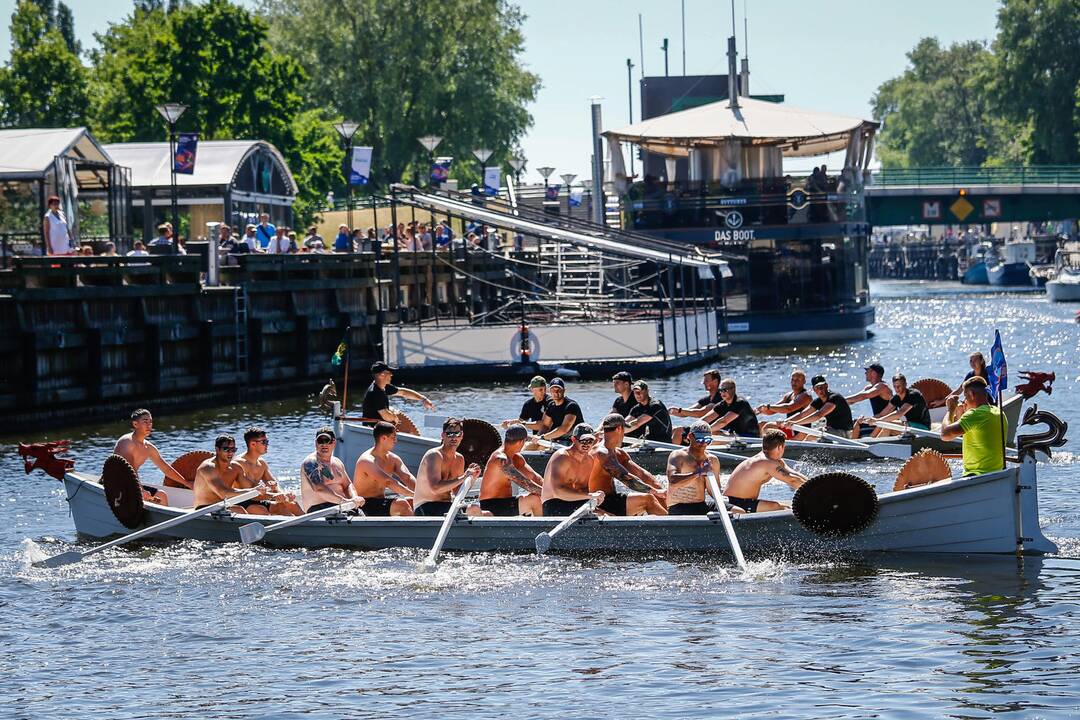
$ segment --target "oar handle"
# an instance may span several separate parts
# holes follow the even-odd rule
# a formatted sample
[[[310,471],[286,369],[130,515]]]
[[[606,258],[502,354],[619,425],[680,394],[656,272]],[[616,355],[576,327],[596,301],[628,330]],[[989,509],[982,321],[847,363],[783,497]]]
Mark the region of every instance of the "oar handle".
[[[453,499],[444,519],[434,544],[422,566],[429,570],[435,567],[438,555],[443,545],[458,511],[470,489],[474,476],[472,472],[468,472]]]
[[[318,519],[340,513],[344,513],[357,507],[357,500],[348,500],[332,507],[323,509],[298,516],[266,526],[264,529],[267,533],[295,525],[309,520]]]
[[[883,421],[874,421],[874,425],[887,429],[911,434],[918,437],[929,437],[938,438],[939,434],[932,431],[911,427],[907,425],[900,424]]]
[[[717,503],[719,515],[730,545],[738,565],[740,569],[746,570],[747,566],[740,544],[735,534],[734,529],[725,504],[724,497],[721,493],[718,481],[714,473],[708,472],[707,478],[711,491]]]

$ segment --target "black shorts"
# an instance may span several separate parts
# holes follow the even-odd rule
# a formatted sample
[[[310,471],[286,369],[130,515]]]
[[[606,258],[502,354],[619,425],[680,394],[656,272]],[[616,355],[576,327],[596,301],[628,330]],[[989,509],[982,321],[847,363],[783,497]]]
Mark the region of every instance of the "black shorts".
[[[689,503],[678,503],[668,507],[668,515],[706,515],[713,509],[709,504],[704,501]]]
[[[610,493],[605,493],[604,500],[598,507],[603,510],[613,515],[624,516],[627,514],[627,495],[621,493],[614,492]]]
[[[338,506],[341,503],[335,503],[325,502],[313,505],[307,509],[306,513],[310,513]],[[354,516],[358,516],[360,512],[356,509],[352,509],[345,512],[344,515]]]
[[[759,499],[750,499],[725,496],[726,500],[734,506],[738,507],[749,513],[756,513],[759,502]]]
[[[377,517],[387,517],[391,515],[391,506],[394,499],[384,497],[372,497],[364,498],[364,502],[362,509],[365,515]]]
[[[543,512],[544,516],[558,517],[559,516],[569,516],[583,504],[589,500],[565,500],[555,498],[543,502]]]
[[[421,504],[414,507],[414,515],[425,517],[438,517],[445,516],[451,507],[452,503],[448,501],[443,502],[435,501],[430,501]]]
[[[234,505],[241,508],[247,509],[254,505],[258,505],[261,506],[269,511],[271,506],[270,501],[250,499],[239,503],[235,503]]]
[[[508,498],[497,498],[481,499],[480,504],[481,510],[491,512],[493,516],[502,517],[510,517],[519,515],[519,502],[517,497],[510,497]]]

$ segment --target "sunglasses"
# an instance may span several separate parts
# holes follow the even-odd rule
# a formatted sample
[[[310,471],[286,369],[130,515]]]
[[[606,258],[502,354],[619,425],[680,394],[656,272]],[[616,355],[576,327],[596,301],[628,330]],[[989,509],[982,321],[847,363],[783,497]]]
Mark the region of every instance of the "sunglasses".
[[[733,392],[735,388],[727,387],[722,387],[718,389],[721,391],[719,392],[728,393]]]
[[[317,438],[316,443],[319,445],[329,445],[334,444],[335,440],[332,438],[328,438],[324,437]]]
[[[579,444],[584,447],[590,447],[597,442],[596,438],[591,438],[585,439],[583,438],[578,440]]]
[[[257,439],[252,442],[263,444],[264,446],[268,446],[268,441],[267,437],[262,439]]]
[[[463,431],[457,430],[459,431],[444,431],[444,435],[448,437],[458,437],[463,435]]]
[[[691,437],[695,442],[702,443],[710,443],[712,438],[711,434],[704,434],[692,433]]]
[[[229,446],[227,447],[220,447],[219,449],[227,453],[235,453],[237,449],[236,446]]]

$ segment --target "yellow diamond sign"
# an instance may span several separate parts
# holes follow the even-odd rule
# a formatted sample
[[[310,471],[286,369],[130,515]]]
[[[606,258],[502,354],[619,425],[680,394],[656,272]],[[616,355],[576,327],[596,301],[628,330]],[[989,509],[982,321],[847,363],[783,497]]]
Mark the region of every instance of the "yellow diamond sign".
[[[974,210],[974,206],[963,197],[959,197],[954,203],[949,206],[949,209],[956,218],[961,221],[965,220]]]

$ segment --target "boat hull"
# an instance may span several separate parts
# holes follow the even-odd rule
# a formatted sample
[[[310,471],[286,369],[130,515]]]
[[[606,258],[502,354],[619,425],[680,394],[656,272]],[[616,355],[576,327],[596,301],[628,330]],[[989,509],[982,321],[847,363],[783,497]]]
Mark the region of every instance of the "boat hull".
[[[962,283],[976,285],[985,285],[989,284],[989,280],[987,272],[987,267],[985,262],[978,262],[967,268],[962,277]]]
[[[989,284],[993,286],[1033,286],[1033,281],[1030,274],[1030,266],[1026,263],[1005,263],[997,265],[988,266],[986,270]]]
[[[1047,282],[1045,287],[1048,299],[1052,302],[1076,302],[1080,301],[1080,276],[1077,276],[1076,282],[1065,282],[1060,279],[1055,279]]]
[[[745,553],[754,559],[773,556],[831,558],[846,554],[888,553],[1008,554],[1017,552],[1017,537],[1026,536],[1022,552],[1033,555],[1057,551],[1039,530],[1034,460],[1028,459],[1020,466],[973,478],[962,478],[882,495],[876,519],[866,529],[844,538],[824,538],[805,529],[789,511],[732,516],[733,526]],[[660,517],[590,517],[559,535],[551,552],[613,554],[690,553],[730,553],[720,517],[698,516]],[[359,518],[312,520],[266,535],[262,543],[277,547],[344,547],[366,550],[397,548],[430,548],[438,532],[442,518]],[[444,545],[447,551],[534,552],[536,534],[552,530],[560,518],[461,518],[454,523]],[[96,476],[72,472],[64,480],[76,529],[81,535],[102,538],[129,532],[113,517]],[[275,518],[214,513],[165,530],[157,538],[237,543],[241,525],[252,522],[272,524]],[[146,525],[174,518],[185,510],[147,504]]]

